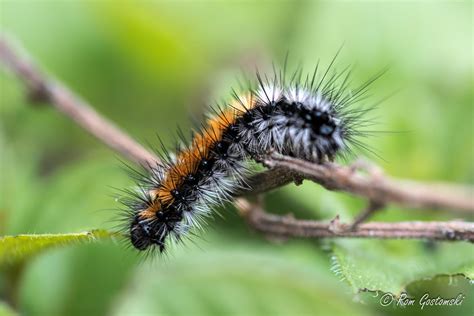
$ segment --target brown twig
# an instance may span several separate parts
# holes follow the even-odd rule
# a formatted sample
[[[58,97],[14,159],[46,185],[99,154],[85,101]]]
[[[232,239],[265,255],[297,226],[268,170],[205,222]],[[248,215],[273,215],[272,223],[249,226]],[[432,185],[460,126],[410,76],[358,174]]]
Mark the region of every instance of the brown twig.
[[[318,238],[333,238],[340,237],[363,238],[396,239],[422,239],[452,241],[465,241],[474,242],[474,223],[460,221],[438,222],[423,222],[419,221],[386,223],[388,222],[374,222],[359,224],[356,228],[352,229],[350,224],[344,224],[340,222],[338,217],[329,222],[322,221],[302,220],[295,219],[293,216],[280,216],[267,213],[259,206],[251,203],[245,199],[240,198],[235,202],[241,213],[241,214],[254,229],[265,234],[283,237]]]
[[[281,175],[277,178],[285,180],[297,174],[304,178],[320,184],[328,190],[343,191],[367,198],[372,201],[397,204],[409,208],[438,209],[450,209],[462,211],[473,214],[474,210],[474,191],[473,187],[442,183],[425,183],[408,180],[398,180],[372,172],[366,175],[356,172],[357,167],[351,166],[343,166],[332,163],[316,164],[290,157],[272,154],[264,162],[267,166],[286,169],[291,172],[286,178]]]
[[[397,180],[382,176],[374,177],[374,171],[365,176],[357,172],[358,166],[340,166],[333,163],[313,164],[289,157],[272,154],[264,160],[264,164],[271,168],[248,179],[249,189],[240,191],[235,195],[263,193],[291,182],[301,183],[304,178],[318,183],[330,190],[344,191],[367,198],[370,202],[369,207],[353,225],[341,224],[336,221],[329,223],[317,221],[303,221],[290,218],[267,214],[257,207],[251,207],[248,201],[240,198],[238,204],[249,224],[258,230],[276,235],[304,237],[355,237],[388,238],[426,238],[440,240],[472,240],[473,224],[460,222],[418,222],[396,223],[379,223],[359,224],[364,220],[376,209],[380,208],[380,204],[393,203],[406,207],[432,209],[437,208],[462,210],[472,214],[474,208],[472,189],[450,184],[428,184],[405,180]],[[153,165],[158,161],[157,157],[148,151],[109,121],[102,117],[89,105],[75,96],[64,86],[44,75],[24,54],[20,55],[4,38],[0,38],[0,60],[24,82],[29,95],[40,101],[48,102],[91,134],[128,159],[145,166]]]
[[[378,211],[383,209],[385,205],[385,203],[371,200],[369,200],[367,207],[362,211],[359,214],[350,225],[350,230],[355,230],[357,226],[361,223],[365,221],[372,216]]]
[[[120,153],[128,159],[145,166],[149,164],[153,164],[157,161],[157,157],[148,151],[110,121],[103,117],[88,104],[73,94],[68,88],[56,81],[44,75],[29,58],[25,54],[21,54],[10,45],[5,37],[0,37],[0,58],[4,65],[19,77],[25,85],[31,100],[38,102],[47,102],[112,149]]]

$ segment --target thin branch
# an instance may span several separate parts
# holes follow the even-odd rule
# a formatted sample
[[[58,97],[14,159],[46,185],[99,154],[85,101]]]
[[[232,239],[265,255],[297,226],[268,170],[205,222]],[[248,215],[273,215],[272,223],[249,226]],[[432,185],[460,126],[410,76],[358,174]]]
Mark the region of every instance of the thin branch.
[[[291,183],[295,183],[296,185],[300,185],[303,180],[300,175],[296,172],[291,171],[286,168],[275,167],[271,169],[258,173],[252,176],[246,180],[246,186],[240,189],[233,194],[237,197],[248,195],[256,195],[268,192],[286,185]]]
[[[410,208],[433,209],[451,209],[465,212],[470,214],[474,213],[474,187],[453,184],[439,183],[425,183],[408,180],[400,180],[377,174],[370,173],[365,175],[355,171],[359,167],[349,166],[342,166],[334,163],[316,164],[290,157],[272,154],[264,162],[267,166],[279,169],[277,181],[286,181],[298,175],[303,179],[307,179],[320,184],[328,190],[343,191],[367,198],[372,201],[391,203]],[[286,176],[282,175],[282,168],[291,172]],[[268,178],[274,179],[267,173]],[[273,188],[277,185],[273,183]]]
[[[8,68],[20,78],[26,86],[28,94],[33,101],[40,102],[46,102],[50,104],[91,134],[115,151],[118,152],[128,159],[145,166],[156,163],[157,157],[148,151],[110,121],[103,117],[88,104],[73,94],[68,88],[56,81],[48,77],[38,69],[29,58],[15,50],[2,35],[0,38],[0,59],[7,68]]]
[[[350,224],[346,224],[340,223],[338,216],[330,222],[307,220],[300,220],[296,219],[292,216],[280,216],[267,213],[260,207],[249,202],[245,199],[240,198],[235,202],[245,220],[246,219],[250,226],[258,231],[271,236],[286,237],[313,238],[333,238],[340,237],[363,238],[394,239],[422,239],[452,241],[465,241],[474,242],[474,223],[458,221],[440,222],[423,222],[419,221],[407,222],[396,222],[392,223],[382,222],[374,222],[359,224],[353,230]]]
[[[361,167],[356,164],[348,167],[337,165],[333,163],[315,164],[289,157],[273,154],[262,161],[266,166],[272,168],[248,179],[249,188],[236,193],[236,195],[263,193],[293,182],[298,184],[307,179],[320,184],[328,189],[347,192],[364,197],[371,203],[364,213],[360,215],[362,219],[356,220],[355,225],[341,224],[336,220],[330,223],[297,220],[293,218],[271,215],[242,198],[238,199],[237,204],[250,225],[263,232],[275,235],[298,237],[355,237],[378,238],[423,238],[439,240],[473,240],[474,228],[472,223],[458,222],[428,222],[374,223],[360,224],[375,210],[386,203],[392,203],[411,208],[442,209],[458,209],[472,214],[474,208],[473,188],[450,184],[429,184],[405,180],[396,180],[369,170],[369,175],[363,175],[356,171]],[[89,105],[75,96],[69,89],[48,77],[37,68],[25,54],[20,54],[4,38],[0,36],[0,61],[21,79],[26,86],[28,95],[37,101],[47,102],[111,148],[131,160],[146,167],[154,164],[158,161],[157,157],[144,148],[111,122],[101,116]]]
[[[384,208],[385,204],[384,202],[380,202],[371,200],[369,200],[367,207],[357,216],[351,224],[350,227],[351,230],[355,230],[358,225],[365,221],[372,216],[378,211],[382,210]]]

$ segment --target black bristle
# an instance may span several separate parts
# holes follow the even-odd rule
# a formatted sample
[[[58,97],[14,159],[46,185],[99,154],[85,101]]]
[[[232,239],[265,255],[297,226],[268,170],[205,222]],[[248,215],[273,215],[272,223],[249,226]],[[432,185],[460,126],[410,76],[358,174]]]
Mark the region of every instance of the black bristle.
[[[281,71],[274,68],[272,75],[263,75],[257,71],[255,85],[249,88],[242,94],[232,90],[234,102],[225,107],[215,107],[210,110],[215,126],[211,128],[202,122],[200,130],[192,132],[193,139],[188,146],[184,145],[188,142],[184,132],[178,128],[177,136],[176,157],[170,153],[159,138],[161,162],[145,171],[137,171],[127,166],[127,171],[138,184],[136,190],[122,190],[127,197],[119,199],[128,209],[124,214],[127,218],[127,230],[134,247],[149,254],[151,248],[163,253],[167,248],[170,240],[180,244],[186,236],[195,234],[194,229],[204,223],[212,207],[219,203],[231,199],[232,191],[245,185],[247,170],[246,161],[258,157],[264,157],[270,150],[316,163],[339,156],[343,157],[352,153],[354,147],[369,151],[374,151],[360,139],[374,133],[365,129],[374,123],[367,115],[375,106],[357,108],[353,106],[368,96],[368,89],[384,72],[379,73],[354,89],[349,89],[352,70],[349,66],[338,72],[333,70],[339,50],[324,72],[319,75],[319,62],[311,73],[304,74],[301,66],[292,72],[288,81],[287,59]],[[182,152],[193,153],[193,162],[184,169],[182,164],[191,163],[179,160]],[[196,137],[202,137],[209,141],[209,148],[204,148],[195,141]],[[156,192],[169,191],[172,197],[166,201]],[[247,104],[247,94],[252,96],[254,104]],[[152,217],[142,215],[151,210],[155,212]],[[176,175],[169,181],[165,181],[170,174]],[[233,111],[233,116],[230,120],[227,111]]]

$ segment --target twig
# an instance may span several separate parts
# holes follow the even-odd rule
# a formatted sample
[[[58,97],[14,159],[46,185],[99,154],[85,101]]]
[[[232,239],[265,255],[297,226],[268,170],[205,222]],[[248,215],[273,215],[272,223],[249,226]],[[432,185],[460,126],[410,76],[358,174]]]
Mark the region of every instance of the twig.
[[[463,210],[472,214],[474,206],[472,189],[450,184],[427,184],[405,180],[397,180],[381,176],[364,176],[357,172],[357,165],[346,167],[330,163],[318,165],[292,158],[273,154],[266,158],[263,163],[271,168],[248,179],[249,189],[240,191],[235,195],[263,193],[291,182],[299,184],[304,179],[312,180],[330,190],[344,191],[367,198],[372,203],[395,203],[402,206],[416,208],[438,209],[442,208]],[[350,237],[383,238],[424,238],[440,240],[473,240],[473,223],[455,222],[419,222],[358,224],[381,205],[371,204],[366,212],[361,214],[362,220],[356,220],[356,225],[341,224],[336,220],[329,224],[317,221],[305,221],[268,214],[241,198],[238,205],[250,225],[263,232],[283,236],[306,237]],[[91,134],[127,158],[146,167],[154,164],[158,161],[157,157],[145,149],[109,121],[102,117],[91,106],[77,98],[64,86],[48,78],[27,58],[15,51],[5,38],[0,38],[0,60],[24,82],[29,95],[40,101],[48,102]]]
[[[343,191],[367,198],[372,201],[397,204],[409,208],[434,209],[452,209],[474,214],[474,191],[473,187],[442,183],[425,183],[408,180],[399,180],[384,176],[371,174],[363,175],[357,172],[353,166],[341,166],[333,163],[317,164],[277,154],[272,154],[263,162],[270,167],[283,168],[290,171],[289,176],[282,176],[282,171],[279,171],[278,181],[285,181],[297,175],[320,184],[328,190]]]
[[[452,241],[465,241],[474,242],[474,224],[460,221],[438,222],[420,222],[422,221],[386,223],[388,222],[374,222],[359,224],[356,228],[352,230],[350,224],[346,224],[340,223],[338,216],[330,222],[306,220],[300,220],[296,219],[292,216],[280,216],[267,213],[260,207],[249,202],[245,199],[239,198],[236,203],[242,215],[253,228],[260,232],[274,236],[285,237],[316,238],[332,238],[341,237],[364,238],[395,239],[422,239]]]
[[[120,153],[128,159],[145,166],[156,163],[157,157],[148,151],[110,121],[103,117],[88,104],[77,97],[67,88],[58,82],[44,75],[28,57],[22,55],[10,45],[4,37],[0,37],[0,58],[4,65],[7,67],[21,79],[26,86],[28,94],[33,101],[49,103],[80,126],[112,149]]]
[[[294,183],[299,186],[303,180],[300,175],[296,172],[291,171],[286,168],[275,167],[271,169],[258,173],[252,176],[246,180],[246,186],[240,189],[233,194],[237,197],[248,195],[256,195],[268,192],[286,185],[290,183]]]
[[[365,221],[370,217],[376,212],[384,208],[385,204],[384,202],[380,202],[371,200],[369,200],[367,207],[357,216],[351,224],[350,226],[350,230],[355,230],[357,226],[361,223]]]

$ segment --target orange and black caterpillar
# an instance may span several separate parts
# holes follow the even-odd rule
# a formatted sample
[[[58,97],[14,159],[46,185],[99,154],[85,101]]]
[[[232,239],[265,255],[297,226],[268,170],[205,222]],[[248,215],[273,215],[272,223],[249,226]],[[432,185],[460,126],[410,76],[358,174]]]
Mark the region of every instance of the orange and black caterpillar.
[[[138,250],[157,249],[163,253],[169,240],[180,241],[194,228],[201,226],[215,204],[230,200],[235,189],[245,184],[245,177],[248,172],[245,161],[263,156],[271,150],[313,162],[320,162],[351,151],[351,146],[365,147],[358,137],[371,133],[363,128],[370,122],[364,117],[370,108],[354,109],[353,105],[359,102],[367,91],[368,86],[379,76],[374,77],[355,89],[349,89],[349,71],[330,73],[334,60],[318,79],[318,68],[310,75],[303,77],[300,69],[293,74],[291,80],[285,80],[285,70],[275,71],[270,79],[257,74],[256,87],[240,95],[234,94],[233,101],[224,108],[216,111],[195,134],[190,144],[178,150],[177,155],[162,154],[162,163],[152,167],[150,172],[141,176],[138,182],[139,189],[132,192],[123,202],[128,207],[127,218],[127,228],[131,243]]]

